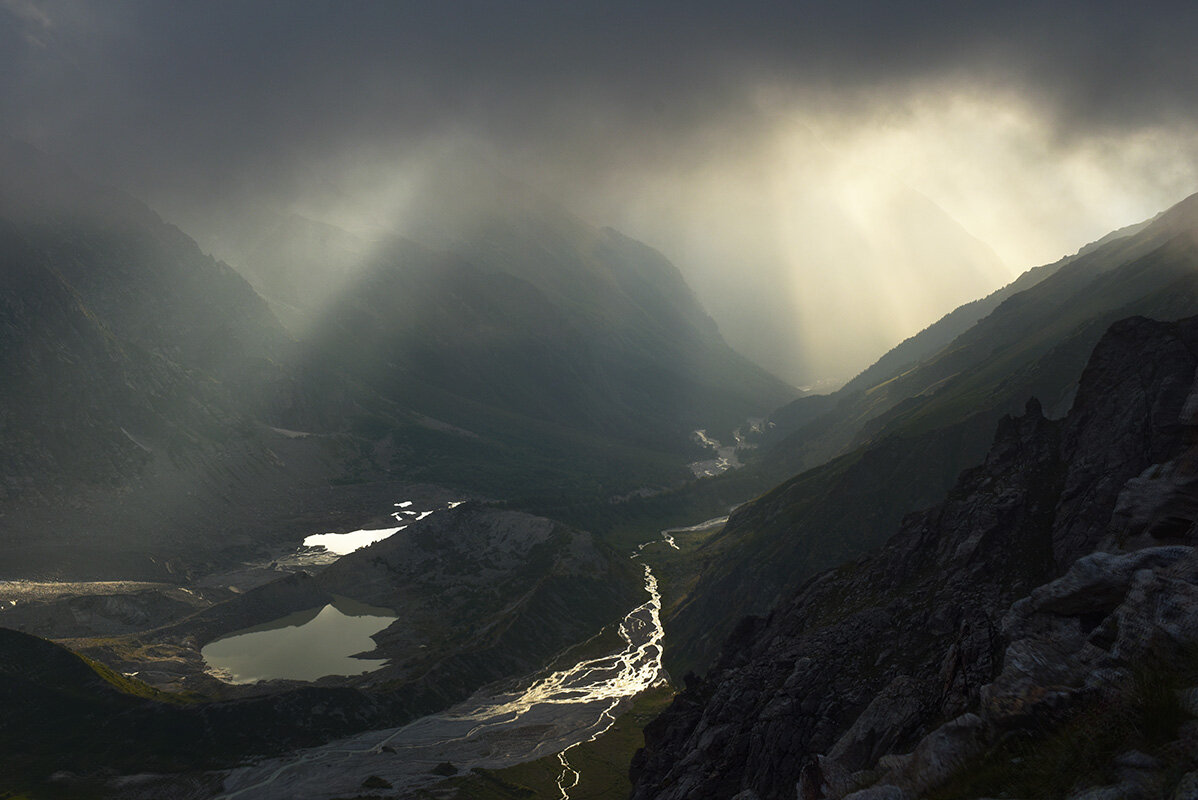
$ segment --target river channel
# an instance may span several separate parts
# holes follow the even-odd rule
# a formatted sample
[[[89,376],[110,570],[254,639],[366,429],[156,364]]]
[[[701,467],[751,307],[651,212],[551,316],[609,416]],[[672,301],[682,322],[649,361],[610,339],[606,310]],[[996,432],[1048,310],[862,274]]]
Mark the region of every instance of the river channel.
[[[521,690],[489,694],[484,691],[444,712],[421,718],[402,727],[373,731],[239,769],[227,775],[220,798],[271,799],[309,798],[314,800],[359,794],[364,778],[374,775],[388,782],[399,795],[434,784],[444,779],[430,771],[447,762],[464,772],[476,767],[495,769],[557,753],[563,765],[563,798],[576,777],[568,763],[568,749],[606,731],[637,694],[662,680],[662,652],[661,599],[652,570],[644,565],[647,601],[630,611],[620,623],[621,650],[581,662],[569,668],[533,677]]]

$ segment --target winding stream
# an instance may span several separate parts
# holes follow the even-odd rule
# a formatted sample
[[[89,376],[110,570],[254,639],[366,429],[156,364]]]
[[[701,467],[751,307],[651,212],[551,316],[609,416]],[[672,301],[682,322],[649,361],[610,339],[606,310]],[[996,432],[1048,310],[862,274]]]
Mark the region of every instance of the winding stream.
[[[557,753],[564,769],[558,783],[564,799],[579,777],[569,764],[567,750],[604,733],[639,693],[655,684],[662,677],[661,599],[652,570],[645,564],[645,589],[650,599],[627,614],[620,624],[621,650],[537,678],[521,691],[489,695],[481,693],[442,713],[424,717],[398,728],[370,731],[281,759],[272,760],[235,770],[226,777],[222,798],[329,798],[359,793],[365,776],[380,776],[401,793],[434,784],[444,779],[430,770],[449,761],[461,772],[476,767],[496,769]]]

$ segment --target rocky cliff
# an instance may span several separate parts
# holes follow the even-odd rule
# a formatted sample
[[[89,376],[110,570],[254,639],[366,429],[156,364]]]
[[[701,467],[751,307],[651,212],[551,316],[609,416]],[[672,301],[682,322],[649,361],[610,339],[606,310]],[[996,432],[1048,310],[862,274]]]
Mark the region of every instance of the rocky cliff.
[[[1022,416],[1002,419],[984,464],[963,473],[942,504],[907,517],[891,540],[875,554],[813,578],[764,618],[747,617],[729,639],[707,679],[692,678],[669,710],[646,730],[646,745],[633,763],[635,798],[865,798],[1014,796],[1061,797],[1106,784],[1111,797],[1169,796],[1198,758],[1182,701],[1198,632],[1198,560],[1192,546],[1198,393],[1194,385],[1198,346],[1198,318],[1170,324],[1135,317],[1115,324],[1095,347],[1068,417],[1049,421],[1033,399]],[[1069,766],[1041,764],[1054,749],[1090,756]],[[1098,727],[1105,735],[1070,744],[1069,733]],[[1030,788],[1018,780],[1040,774]]]

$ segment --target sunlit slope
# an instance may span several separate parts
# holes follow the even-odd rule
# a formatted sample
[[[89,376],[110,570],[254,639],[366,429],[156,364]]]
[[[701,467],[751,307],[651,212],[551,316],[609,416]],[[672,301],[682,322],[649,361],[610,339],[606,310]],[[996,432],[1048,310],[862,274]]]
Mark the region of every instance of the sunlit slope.
[[[767,474],[841,453],[845,454],[793,477],[734,514],[723,534],[709,541],[708,549],[719,554],[668,628],[676,644],[675,665],[703,666],[742,613],[763,613],[782,592],[792,589],[812,574],[867,552],[889,536],[906,513],[940,500],[960,470],[982,458],[1000,417],[1021,412],[1029,397],[1038,397],[1049,415],[1064,413],[1092,348],[1113,321],[1135,315],[1176,319],[1198,313],[1198,197],[1191,197],[1136,234],[1112,241],[1077,257],[1034,286],[1012,296],[938,352],[888,379],[840,397],[835,407],[775,446],[757,466]]]
[[[1109,243],[1135,235],[1151,225],[1154,219],[1119,229],[1082,248],[1075,254],[1063,258],[1054,263],[1032,268],[1007,285],[982,298],[958,307],[932,325],[896,346],[846,384],[836,395],[843,396],[857,391],[870,389],[908,371],[935,354],[992,312],[1010,297],[1034,286],[1080,258],[1086,258]],[[1108,255],[1111,264],[1119,264],[1125,255],[1113,248]]]
[[[1175,207],[1139,235],[1112,244],[1070,264],[1032,290],[1014,296],[918,369],[915,378],[929,384],[943,374],[943,388],[921,392],[921,401],[901,410],[893,410],[879,432],[927,430],[985,408],[1014,414],[1027,395],[1036,394],[1056,417],[1068,410],[1080,371],[1094,345],[1111,322],[1135,314],[1169,321],[1193,313],[1198,292],[1198,196],[1194,196]]]
[[[795,471],[816,465],[878,435],[888,423],[876,419],[886,414],[904,415],[917,405],[933,415],[956,397],[961,398],[956,418],[986,409],[1017,413],[1029,393],[1039,396],[1050,413],[1064,413],[1085,357],[1107,323],[1130,314],[1177,316],[1172,304],[1184,309],[1185,296],[1175,297],[1167,285],[1188,275],[1187,254],[1180,251],[1198,228],[1198,199],[1191,197],[1149,222],[1119,230],[1060,262],[1031,270],[1003,290],[958,309],[917,336],[899,345],[829,398],[804,398],[776,414],[791,433],[773,451],[778,469]],[[1072,354],[1061,351],[1034,376],[1028,371],[1054,348],[1065,346],[1078,334]],[[1100,326],[1086,334],[1078,329],[1087,325]]]

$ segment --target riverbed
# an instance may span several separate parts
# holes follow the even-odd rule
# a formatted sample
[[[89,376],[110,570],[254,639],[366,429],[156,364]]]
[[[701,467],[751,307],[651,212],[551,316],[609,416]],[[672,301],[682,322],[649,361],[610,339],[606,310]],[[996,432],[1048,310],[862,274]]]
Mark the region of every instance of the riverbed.
[[[607,730],[637,694],[662,680],[662,652],[661,599],[652,570],[644,565],[647,601],[629,612],[619,625],[622,648],[597,658],[583,660],[569,668],[531,677],[519,691],[480,693],[443,713],[427,716],[399,728],[372,731],[295,754],[287,758],[269,760],[231,772],[225,780],[223,798],[331,798],[359,793],[364,779],[374,775],[392,785],[392,791],[412,791],[444,780],[431,770],[448,762],[461,772],[477,767],[495,769],[562,752]],[[567,757],[562,755],[563,767],[569,770]]]

